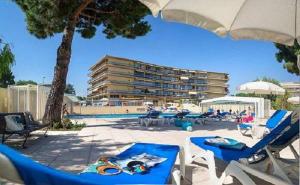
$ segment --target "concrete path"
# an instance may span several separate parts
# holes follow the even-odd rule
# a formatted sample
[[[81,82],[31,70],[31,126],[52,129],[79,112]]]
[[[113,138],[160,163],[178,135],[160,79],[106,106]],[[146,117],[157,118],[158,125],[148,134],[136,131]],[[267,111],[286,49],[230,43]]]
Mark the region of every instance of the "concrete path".
[[[81,121],[87,123],[87,127],[79,131],[50,131],[48,137],[44,138],[41,131],[34,133],[27,145],[28,149],[21,149],[16,146],[19,151],[48,166],[70,172],[75,173],[80,172],[86,168],[88,164],[95,162],[99,156],[109,156],[117,154],[134,142],[143,142],[180,145],[184,146],[185,138],[191,136],[211,136],[216,135],[233,138],[245,143],[250,147],[257,142],[251,138],[243,136],[238,133],[235,123],[227,122],[217,122],[208,124],[203,126],[201,125],[195,126],[193,132],[183,131],[179,128],[171,126],[156,126],[148,128],[139,126],[136,119],[86,119]],[[183,184],[202,184],[200,185],[210,184],[207,168],[204,161],[200,160],[186,167],[187,174]],[[283,153],[285,157],[292,157],[291,153],[286,149]],[[219,171],[222,171],[226,164],[218,164]],[[299,139],[294,144],[299,152]],[[258,184],[265,183],[260,181],[256,181]],[[232,184],[238,184],[236,181]]]

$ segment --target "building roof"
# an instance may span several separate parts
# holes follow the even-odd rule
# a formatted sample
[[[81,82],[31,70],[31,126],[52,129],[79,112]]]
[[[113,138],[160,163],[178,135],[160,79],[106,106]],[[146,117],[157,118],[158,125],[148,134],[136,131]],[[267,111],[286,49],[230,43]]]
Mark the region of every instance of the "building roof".
[[[300,82],[283,82],[281,83],[280,84],[280,85],[287,88],[290,87],[300,87]]]
[[[108,55],[105,55],[104,57],[100,59],[97,63],[92,66],[91,66],[89,70],[91,70],[96,66],[102,62],[106,59],[110,58],[115,59],[130,61],[146,64],[148,65],[160,67],[167,68],[174,70],[179,70],[192,72],[207,73],[211,73],[222,74],[229,75],[228,73],[216,72],[200,70],[191,69],[175,68],[177,67],[166,66],[154,64],[149,63],[141,61],[125,58]]]

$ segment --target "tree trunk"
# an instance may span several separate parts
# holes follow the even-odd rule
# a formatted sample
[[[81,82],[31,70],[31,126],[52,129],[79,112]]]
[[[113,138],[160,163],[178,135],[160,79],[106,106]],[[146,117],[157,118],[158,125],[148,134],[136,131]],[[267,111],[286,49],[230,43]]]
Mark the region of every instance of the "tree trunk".
[[[49,97],[48,97],[45,109],[45,113],[43,119],[43,123],[50,124],[52,125],[55,122],[61,122],[62,105],[63,101],[64,94],[64,90],[66,86],[66,81],[68,70],[69,65],[71,57],[71,50],[73,37],[75,29],[75,21],[70,20],[64,31],[61,44],[60,45],[57,50],[57,56],[56,65],[54,71],[54,75],[50,92]]]

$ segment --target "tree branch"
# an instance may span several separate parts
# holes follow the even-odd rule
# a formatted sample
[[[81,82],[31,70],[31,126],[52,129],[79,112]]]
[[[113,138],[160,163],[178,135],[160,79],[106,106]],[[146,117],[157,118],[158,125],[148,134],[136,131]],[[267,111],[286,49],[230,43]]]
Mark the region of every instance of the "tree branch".
[[[93,16],[86,14],[82,12],[81,12],[79,16],[81,16],[86,17],[90,19],[94,18],[95,20],[95,16]]]
[[[94,11],[95,13],[102,14],[113,14],[118,12],[115,11],[104,11],[93,8],[87,7],[84,9],[87,10]]]
[[[74,25],[76,21],[80,14],[93,0],[84,0],[83,2],[77,9],[71,18],[74,22]]]

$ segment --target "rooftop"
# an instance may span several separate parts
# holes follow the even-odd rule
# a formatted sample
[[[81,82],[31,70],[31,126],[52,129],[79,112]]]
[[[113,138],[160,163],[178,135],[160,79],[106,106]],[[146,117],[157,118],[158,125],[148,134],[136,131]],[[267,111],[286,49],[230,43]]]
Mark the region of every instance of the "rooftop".
[[[141,63],[151,66],[163,68],[175,70],[187,71],[190,72],[207,73],[207,72],[212,73],[221,74],[230,75],[227,73],[217,72],[209,71],[199,70],[191,69],[187,69],[179,68],[168,66],[159,65],[145,62],[131,59],[119,57],[109,55],[105,55],[104,57],[100,59],[97,63],[92,66],[91,66],[89,70],[92,70],[96,65],[100,63],[104,60],[110,58],[110,59],[114,59],[130,61]]]

